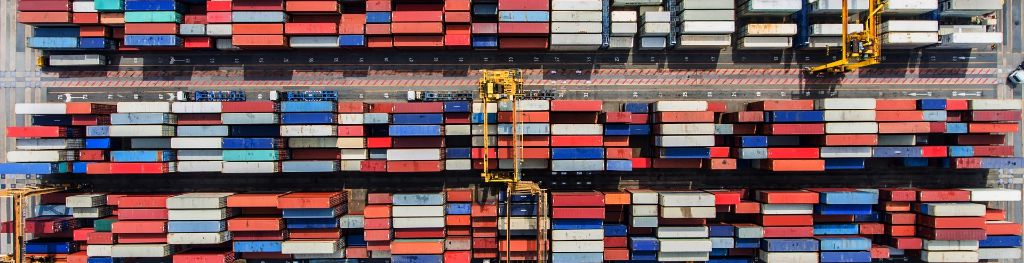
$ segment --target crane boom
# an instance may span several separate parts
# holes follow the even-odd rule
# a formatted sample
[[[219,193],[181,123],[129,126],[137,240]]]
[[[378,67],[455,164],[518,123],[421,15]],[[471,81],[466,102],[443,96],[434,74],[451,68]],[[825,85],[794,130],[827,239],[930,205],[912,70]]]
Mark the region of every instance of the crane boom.
[[[868,11],[864,20],[864,30],[860,32],[848,33],[849,19],[848,0],[842,0],[842,26],[841,59],[819,66],[807,68],[806,70],[811,73],[827,72],[832,73],[843,73],[853,71],[863,67],[874,65],[881,63],[881,57],[882,51],[879,27],[881,13],[888,4],[883,0],[868,0]]]

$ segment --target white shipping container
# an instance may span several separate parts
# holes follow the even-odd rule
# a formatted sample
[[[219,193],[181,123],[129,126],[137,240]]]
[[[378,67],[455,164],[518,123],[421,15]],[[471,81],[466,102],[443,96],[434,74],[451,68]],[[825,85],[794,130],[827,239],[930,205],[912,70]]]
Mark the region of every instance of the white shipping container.
[[[710,252],[658,252],[657,255],[659,262],[703,262],[710,261]]]
[[[336,148],[338,144],[338,140],[341,138],[333,137],[335,138],[288,138],[288,146],[291,148]]]
[[[208,24],[206,28],[206,34],[209,36],[232,36],[232,24]],[[225,43],[229,47],[234,47],[230,43]],[[218,49],[220,49],[221,44],[218,40]]]
[[[957,216],[961,217],[984,216],[986,212],[986,206],[982,204],[966,203],[926,203],[922,205],[922,213],[930,216],[951,217]]]
[[[93,219],[106,217],[112,215],[112,208],[104,206],[105,207],[82,207],[72,208],[72,214],[74,218],[91,218]]]
[[[95,1],[76,1],[72,2],[72,11],[75,13],[94,13],[98,12],[95,8]]]
[[[338,124],[349,125],[360,125],[364,124],[364,115],[362,114],[338,114]]]
[[[606,168],[603,160],[551,160],[551,170],[556,172],[563,171],[602,171]]]
[[[630,35],[635,35],[635,24],[634,26],[634,33],[626,34],[621,33],[618,35],[629,35],[631,36],[613,36],[609,38],[609,43],[608,50],[629,50],[633,48],[635,39]],[[620,23],[613,23],[613,35],[615,35],[614,30],[615,25]]]
[[[519,111],[546,111],[550,110],[550,102],[546,100],[519,100],[516,104]],[[511,102],[503,101],[500,103],[498,103],[498,111],[512,111],[512,106]]]
[[[222,109],[221,102],[175,102],[171,104],[171,111],[174,113],[221,113]]]
[[[797,32],[797,24],[746,24],[741,30],[741,36],[794,36]]]
[[[644,204],[655,205],[659,203],[659,193],[655,191],[651,190],[643,189],[630,189],[626,191],[630,192],[631,200],[631,204]]]
[[[664,50],[667,46],[667,38],[663,36],[657,36],[653,37],[649,36],[641,38],[639,50]]]
[[[817,0],[813,2],[811,12],[815,14],[840,14],[842,11],[842,4],[843,0]],[[847,6],[849,14],[853,15],[867,10],[869,6],[868,0],[847,0]]]
[[[1011,100],[989,99],[975,99],[969,101],[969,106],[971,110],[1022,110],[1022,104],[1020,100]]]
[[[769,215],[790,215],[813,214],[814,208],[812,204],[761,204],[761,210],[762,214]]]
[[[363,160],[367,159],[368,153],[368,149],[340,149],[340,160]]]
[[[731,21],[735,20],[735,14],[734,10],[728,9],[730,10],[683,10],[680,15],[681,21]]]
[[[288,240],[281,243],[281,254],[331,254],[337,252],[343,245],[343,241],[335,240]]]
[[[75,55],[51,55],[48,57],[49,65],[54,66],[95,66],[106,65],[107,60],[106,60],[105,56],[97,54],[77,54]]]
[[[296,48],[337,48],[339,45],[339,38],[334,36],[292,36],[288,37],[289,47]]]
[[[613,23],[618,22],[638,22],[638,13],[635,11],[611,11],[611,18]]]
[[[602,10],[602,5],[603,5],[601,0],[552,0],[550,6],[552,11],[557,11],[561,10],[570,11],[585,11],[589,10],[594,11],[598,11]]]
[[[656,235],[659,239],[664,238],[707,238],[709,235],[709,231],[708,227],[704,226],[680,227],[676,227],[662,226],[657,229]]]
[[[939,3],[940,13],[941,16],[953,16],[966,17],[979,16],[994,12],[1002,9],[1002,5],[1003,1],[997,0],[944,0]]]
[[[981,248],[977,251],[980,260],[985,260],[1008,259],[1020,259],[1022,256],[1020,248]]]
[[[710,252],[712,248],[712,244],[710,239],[665,239],[659,238],[659,252]]]
[[[825,123],[825,134],[871,134],[878,133],[878,124],[874,122],[852,122],[838,123],[835,122],[831,123]]]
[[[360,160],[343,160],[339,162],[339,170],[342,171],[360,171],[361,169],[361,165],[362,161]]]
[[[946,35],[954,33],[980,33],[987,32],[986,25],[939,25],[939,35]],[[1002,33],[1000,32],[992,32],[995,33]]]
[[[661,147],[707,147],[714,146],[715,142],[715,139],[713,135],[685,135],[681,136],[655,136],[655,145]]]
[[[602,42],[602,38],[601,34],[551,34],[551,46],[584,46],[588,47],[596,45],[599,46]]]
[[[635,227],[658,227],[658,217],[654,216],[648,217],[634,216],[630,218],[630,226]]]
[[[743,49],[753,50],[764,49],[784,49],[792,47],[792,37],[756,37],[752,36],[750,37],[744,37],[739,39],[739,44],[738,48]]]
[[[906,15],[921,14],[933,11],[938,9],[938,0],[889,0],[883,12],[886,14],[901,14]]]
[[[659,192],[659,205],[672,207],[683,206],[715,206],[715,197],[713,194],[701,191],[682,191],[678,192]]]
[[[550,22],[551,33],[602,33],[602,23],[598,22]]]
[[[893,32],[889,33],[882,34],[882,44],[891,44],[892,47],[903,48],[912,48],[939,43],[938,32]]]
[[[174,138],[170,138],[171,149],[220,149],[222,144],[222,138],[216,137],[190,137],[186,138],[180,137],[176,137]]]
[[[645,23],[667,23],[671,22],[672,13],[667,11],[649,11],[645,12],[640,12],[640,22]]]
[[[653,104],[653,110],[657,112],[669,112],[684,111],[688,112],[697,111],[708,111],[708,101],[658,101]]]
[[[173,244],[187,245],[196,244],[221,244],[230,241],[232,236],[231,236],[230,232],[209,233],[167,233],[167,244]]]
[[[974,251],[978,250],[979,246],[979,241],[975,240],[936,240],[922,239],[923,243],[922,249],[927,250],[936,251]]]
[[[603,19],[603,15],[601,11],[551,11],[551,22],[596,22],[600,23]],[[552,24],[552,28],[554,28],[554,24]]]
[[[111,257],[120,258],[156,258],[169,256],[172,252],[172,248],[170,244],[119,244],[113,246],[111,250]]]
[[[101,206],[106,204],[106,194],[81,194],[77,195],[69,196],[65,198],[65,207],[74,208],[81,208],[94,207]]]
[[[490,113],[494,113],[498,112],[498,103],[487,103],[486,108],[487,112]],[[484,108],[482,103],[473,103],[472,106],[472,112],[475,113],[483,113]]]
[[[209,209],[222,208],[226,207],[227,197],[232,195],[235,193],[187,193],[168,198],[166,202],[167,209]]]
[[[471,134],[476,135],[482,135],[484,134],[483,125],[477,124],[471,126]],[[493,125],[493,124],[488,126],[487,134],[490,135],[497,135],[498,133],[498,125]]]
[[[62,151],[53,150],[49,151],[11,151],[7,152],[7,161],[12,163],[25,162],[56,162],[74,160],[74,151]]]
[[[472,145],[474,147],[481,147],[484,145],[484,141],[483,136],[473,136],[472,139],[473,140]],[[487,144],[491,146],[496,146],[497,144],[497,137],[495,136],[489,136],[488,138],[488,142]]]
[[[678,47],[683,48],[717,48],[730,46],[732,41],[731,35],[680,35],[677,44]]]
[[[318,254],[294,254],[292,258],[296,259],[342,259],[346,258],[345,249],[340,249],[334,253]]]
[[[815,24],[811,26],[811,36],[842,36],[842,24]],[[863,24],[849,24],[847,27],[848,33],[861,32],[864,28]]]
[[[403,217],[445,217],[445,206],[392,206],[392,217],[398,218]]]
[[[1021,201],[1021,190],[993,188],[966,188],[962,190],[970,191],[971,195],[971,201],[974,202],[1007,201]]]
[[[170,102],[118,102],[116,107],[118,113],[170,113]]]
[[[593,240],[603,240],[604,236],[604,229],[582,229],[580,230],[552,230],[552,240],[559,241],[570,241],[574,240],[578,241]]]
[[[92,257],[110,257],[112,254],[113,245],[103,245],[95,244],[93,245],[89,245],[86,252],[87,256]]]
[[[631,215],[634,216],[657,216],[658,214],[658,206],[656,205],[632,205],[631,208]]]
[[[873,110],[824,110],[824,121],[875,121],[876,117],[876,112]]]
[[[815,109],[834,110],[874,110],[876,107],[876,100],[872,98],[828,98],[815,101]]]
[[[168,209],[168,220],[222,220],[234,215],[233,211],[225,208],[219,209]]]
[[[338,138],[335,147],[340,148],[352,149],[365,148],[365,138],[361,137],[342,137]]]
[[[441,160],[443,154],[443,150],[439,149],[387,149],[387,160],[394,161],[421,160]]]
[[[178,172],[223,172],[223,161],[178,161],[176,167]]]
[[[206,36],[206,24],[179,24],[179,34],[185,36]]]
[[[281,125],[280,128],[280,133],[282,137],[299,137],[322,136],[335,136],[337,131],[337,126],[333,125]]]
[[[977,251],[921,251],[921,260],[925,262],[979,262],[979,255]]]
[[[982,45],[997,44],[1002,42],[1003,36],[1002,32],[986,32],[970,33],[964,32],[962,33],[953,33],[941,36],[941,41],[944,46],[969,45]]]
[[[657,124],[656,129],[656,134],[673,135],[704,135],[715,134],[715,124],[707,123],[684,123],[682,124]]]
[[[275,173],[279,171],[277,162],[224,162],[223,173]]]
[[[775,14],[782,15],[788,15],[794,12],[801,10],[804,0],[750,0],[737,9],[743,10],[740,12],[751,13]]]
[[[175,136],[175,131],[174,126],[156,125],[114,125],[109,127],[108,132],[110,137],[156,137]]]
[[[716,218],[716,210],[714,206],[709,207],[705,206],[695,206],[691,207],[661,207],[660,212],[662,218]]]
[[[454,170],[461,171],[472,170],[472,159],[445,159],[445,170]]]
[[[641,36],[666,36],[671,33],[671,23],[662,23],[646,23],[642,24],[639,31]]]
[[[514,230],[536,230],[537,228],[538,219],[535,217],[517,217],[498,217],[498,229],[502,231],[509,229]],[[555,231],[560,231],[558,230],[552,230]]]
[[[213,126],[177,126],[176,135],[182,137],[199,137],[222,136],[229,136],[229,130],[228,126],[224,125],[217,125]]]
[[[392,218],[392,228],[400,229],[405,228],[441,228],[445,226],[445,217],[410,217],[406,218]]]
[[[603,135],[603,124],[551,124],[551,135]]]
[[[698,9],[735,9],[735,1],[718,1],[696,0],[681,0],[680,3],[681,3],[680,7],[685,10]]]
[[[872,147],[820,147],[820,158],[872,158]]]
[[[472,135],[471,130],[471,125],[445,125],[444,129],[446,137],[447,136],[461,136]]]
[[[656,5],[660,5],[662,2],[662,0],[614,0],[612,4],[612,6],[639,6]]]
[[[937,32],[939,29],[938,21],[930,20],[889,20],[882,23],[880,29],[882,33],[895,32]]]
[[[16,103],[14,109],[14,114],[67,114],[67,109],[65,103]]]
[[[736,228],[735,234],[737,238],[763,238],[763,227],[758,225],[750,224],[733,224]]]
[[[794,262],[809,263],[815,263],[819,261],[819,257],[817,252],[768,252],[763,250],[759,250],[758,256],[760,260],[766,263],[790,263]]]
[[[638,24],[634,22],[615,22],[611,24],[611,36],[631,36],[635,35],[638,31]],[[633,42],[633,38],[628,38],[628,41],[623,40],[623,44],[627,44],[632,47]],[[627,39],[626,37],[622,39]]]
[[[551,244],[552,252],[558,253],[561,252],[573,252],[577,253],[584,252],[593,252],[598,253],[603,252],[604,248],[604,241],[552,241]]]
[[[364,228],[365,223],[365,219],[363,215],[353,215],[345,215],[340,217],[340,228],[345,229],[360,229]]]

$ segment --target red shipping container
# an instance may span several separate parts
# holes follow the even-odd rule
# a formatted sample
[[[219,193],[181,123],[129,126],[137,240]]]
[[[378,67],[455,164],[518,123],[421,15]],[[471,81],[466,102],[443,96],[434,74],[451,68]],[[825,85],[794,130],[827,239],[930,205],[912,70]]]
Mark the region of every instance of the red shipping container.
[[[876,101],[876,105],[875,110],[880,111],[884,111],[913,110],[917,110],[917,100],[913,99],[881,99]]]
[[[391,229],[390,218],[367,218],[367,223],[364,228],[369,229]]]
[[[468,48],[472,46],[470,40],[471,38],[469,34],[463,35],[458,35],[446,34],[444,38],[444,43],[446,47],[453,48]]]
[[[993,121],[1021,121],[1021,111],[1017,110],[1006,110],[1002,111],[971,111],[969,120],[977,122]]]
[[[798,159],[819,158],[819,148],[767,148],[767,155],[769,159]]]
[[[387,167],[387,162],[384,160],[364,160],[360,162],[360,172],[385,172]]]
[[[444,15],[444,22],[447,23],[470,23],[471,21],[471,13],[469,12],[445,12]]]
[[[472,251],[445,251],[443,254],[443,262],[460,263],[467,263],[471,262],[472,256]]]
[[[631,158],[632,166],[633,169],[648,169],[652,167],[652,163],[650,158],[638,157],[634,158]]]
[[[318,35],[331,34],[337,32],[337,25],[333,23],[286,23],[284,26],[284,34],[289,35]]]
[[[987,235],[1018,235],[1022,232],[1021,224],[1017,223],[1002,221],[997,221],[993,222],[991,221],[985,223],[984,228]]]
[[[392,141],[391,137],[368,137],[367,136],[366,141],[367,148],[391,148],[392,146]]]
[[[75,241],[87,241],[88,239],[88,235],[95,232],[96,231],[92,228],[81,228],[79,229],[75,229],[74,228],[72,237],[73,236],[72,240]]]
[[[444,37],[442,34],[437,36],[395,36],[393,40],[393,46],[397,48],[423,48],[444,47]],[[434,26],[436,26],[437,32],[439,34],[441,30],[440,23],[434,23],[435,25],[430,25],[432,31]],[[396,27],[393,24],[392,31]],[[426,32],[416,33],[419,34]]]
[[[281,218],[267,217],[238,217],[234,218],[228,219],[227,228],[230,231],[278,231],[283,229],[283,221]]]
[[[987,237],[984,229],[940,229],[921,227],[917,231],[920,237],[931,240],[983,240]]]
[[[232,35],[277,35],[284,34],[284,24],[274,24],[264,23],[262,24],[232,24]]]
[[[176,253],[172,257],[172,262],[179,263],[220,263],[233,262],[235,259],[235,253],[231,251],[212,251],[192,250]]]
[[[760,111],[742,111],[740,112],[726,113],[723,118],[728,122],[764,122],[764,112]]]
[[[981,157],[1008,157],[1013,156],[1013,146],[973,146],[974,156]]]
[[[100,22],[99,17],[99,13],[72,13],[72,23],[81,25],[92,24],[99,24]]]
[[[521,152],[521,157],[525,159],[550,159],[550,150],[547,148],[524,148]],[[512,155],[512,148],[499,148],[497,154],[497,158],[504,159],[510,159]]]
[[[1015,123],[970,123],[968,129],[970,133],[1012,133],[1018,131],[1019,124]]]
[[[604,139],[604,146],[607,147],[628,147],[630,146],[629,141],[629,136],[605,136]]]
[[[435,11],[426,10],[422,11],[396,11],[398,10],[392,12],[392,23],[420,22],[440,22],[444,21],[444,17],[443,12],[438,9]],[[396,9],[401,9],[402,7],[408,5],[398,5]]]
[[[78,155],[78,160],[81,161],[102,161],[106,159],[105,156],[105,151],[103,150],[79,150]]]
[[[889,247],[877,245],[873,244],[870,250],[871,258],[874,259],[887,259],[891,257],[890,254]]]
[[[370,204],[391,204],[392,202],[392,197],[390,193],[368,193],[367,196],[367,203]]]
[[[917,218],[917,224],[933,228],[939,228],[943,229],[950,228],[985,228],[986,220],[982,217],[935,217],[924,215],[922,215]]]
[[[915,237],[893,237],[889,244],[898,249],[913,250],[921,249],[923,246],[923,240],[919,238]]]
[[[536,38],[514,37],[503,37],[499,39],[499,48],[502,49],[548,49],[548,42],[547,38]],[[475,25],[477,23],[474,23],[474,28],[476,28]]]
[[[632,148],[607,148],[605,149],[606,153],[606,159],[620,159],[627,160],[632,158]]]
[[[405,228],[403,229],[395,229],[393,234],[395,239],[407,238],[411,239],[430,238],[445,238],[445,228]]]
[[[271,113],[275,112],[275,102],[271,101],[248,101],[246,102],[221,102],[222,113]]]
[[[232,35],[232,45],[240,47],[287,47],[287,42],[286,38],[282,35]]]
[[[812,226],[808,226],[804,227],[763,227],[763,238],[799,238],[804,237],[809,238],[814,236],[814,230]]]
[[[392,2],[385,0],[370,0],[365,2],[365,11],[372,12],[383,12],[392,11]]]
[[[177,118],[177,125],[218,125],[222,124],[221,118],[221,114],[176,114]]]
[[[551,136],[550,138],[552,147],[574,147],[597,146],[603,146],[603,141],[604,137],[600,135],[593,135],[589,136],[582,135],[578,136]]]
[[[125,34],[157,34],[174,35],[178,33],[178,27],[176,23],[127,23],[124,28],[125,30]]]
[[[340,204],[344,198],[342,194],[337,192],[304,192],[300,193],[292,193],[280,196],[278,199],[278,208],[286,209],[295,208],[331,208]]]
[[[763,126],[763,133],[771,135],[811,135],[824,134],[824,129],[825,125],[821,123],[814,124],[768,124]]]
[[[235,194],[227,198],[227,207],[238,208],[266,208],[271,207],[276,208],[278,205],[278,199],[281,194]]]
[[[471,215],[474,217],[497,217],[497,206],[493,204],[478,204],[474,203],[471,207]]]
[[[67,129],[63,127],[53,126],[27,126],[23,127],[6,127],[7,138],[31,138],[35,137],[44,138],[52,138],[65,137],[67,134]]]
[[[591,100],[552,100],[550,107],[551,111],[556,112],[570,112],[593,111],[597,111],[599,112],[603,110],[603,101]]]
[[[342,125],[338,127],[337,136],[342,137],[360,137],[364,136],[364,129],[362,125]]]
[[[898,225],[909,225],[916,224],[917,220],[917,215],[913,213],[901,212],[890,212],[885,214],[884,218],[884,222],[891,224]]]
[[[438,172],[442,171],[444,166],[442,161],[387,161],[387,172]]]
[[[221,23],[231,23],[232,21],[232,13],[230,12],[214,12],[212,11],[207,13],[207,22],[212,24]]]
[[[970,192],[965,190],[950,189],[946,190],[934,189],[929,189],[925,190],[920,190],[918,193],[918,200],[921,202],[969,202],[971,198]]]
[[[504,10],[527,11],[547,11],[550,9],[549,2],[544,0],[498,0],[498,10]]]
[[[340,9],[339,3],[336,1],[285,1],[285,11],[289,12],[308,13],[338,13]]]
[[[519,112],[519,116],[518,121],[522,123],[545,123],[550,122],[550,116],[549,112]],[[497,121],[501,123],[511,123],[513,115],[512,112],[498,112]]]
[[[443,34],[443,23],[437,22],[405,22],[401,23],[391,23],[391,30],[392,34]],[[421,42],[422,40],[418,41],[408,40],[402,40],[405,41]],[[399,40],[396,36],[396,42]]]
[[[394,46],[393,43],[393,38],[389,37],[368,37],[367,40],[367,47],[372,48],[390,48]]]
[[[498,240],[495,238],[473,238],[473,243],[472,247],[475,249],[483,248],[486,249],[497,249],[499,244]]]
[[[470,1],[468,0],[446,0],[448,1],[444,1],[444,10],[445,12],[454,11],[470,11]]]
[[[814,100],[767,100],[747,104],[748,110],[759,111],[771,111],[794,110],[814,110]]]
[[[163,233],[130,233],[126,234],[117,234],[118,244],[138,244],[161,243],[167,243],[167,235]]]
[[[883,235],[885,231],[885,225],[880,223],[858,223],[859,234],[864,235]]]
[[[503,22],[498,24],[498,33],[503,36],[507,35],[512,36],[538,36],[550,34],[550,30],[549,23],[536,23],[514,22]]]
[[[630,260],[630,254],[628,248],[604,248],[604,260],[613,261],[626,261]]]
[[[163,174],[169,172],[168,165],[167,163],[109,163],[110,172],[114,174]],[[87,165],[87,170],[89,165],[98,164],[102,165],[102,163],[95,163]]]
[[[700,112],[658,112],[654,114],[654,122],[659,123],[713,123],[715,118],[714,112],[706,111]]]
[[[372,251],[386,251],[390,249],[390,241],[370,241],[368,242],[367,243],[367,250]]]
[[[604,195],[599,192],[560,192],[551,194],[551,207],[605,207]]]
[[[207,1],[206,4],[206,8],[207,12],[228,12],[232,11],[232,1],[228,0],[230,1]]]
[[[442,113],[444,108],[444,104],[440,102],[412,102],[408,103],[394,103],[392,106],[392,113]]]
[[[71,4],[69,1],[37,0],[32,1],[18,1],[17,11],[60,11],[67,12],[71,11]]]
[[[957,135],[956,140],[956,145],[1000,145],[1005,143],[1005,135]]]
[[[471,32],[471,25],[455,25],[447,24],[449,25],[445,25],[445,34],[448,35],[469,35]]]
[[[284,11],[284,0],[246,0],[244,1],[232,1],[232,11]]]
[[[289,239],[338,239],[342,237],[341,233],[341,229],[290,229],[289,232]]]
[[[876,121],[881,122],[897,122],[901,121],[906,122],[916,122],[923,121],[923,112],[910,110],[911,111],[876,111]]]
[[[361,113],[365,112],[366,105],[361,102],[337,102],[337,113]]]
[[[79,33],[80,37],[108,37],[108,32],[107,27],[103,26],[82,26]]]
[[[759,168],[774,171],[825,171],[824,160],[761,160]]]
[[[819,201],[818,193],[804,190],[769,190],[765,191],[757,191],[757,200],[761,202],[772,204],[817,204]]]
[[[128,209],[122,208],[118,210],[118,220],[168,220],[168,209]]]
[[[345,248],[345,252],[346,258],[363,259],[369,258],[369,254],[367,248],[365,247],[357,247],[351,246]]]
[[[925,158],[934,157],[946,157],[948,156],[947,152],[947,148],[944,146],[920,146],[920,147],[922,151],[922,157],[927,157]]]
[[[931,133],[931,124],[927,122],[891,122],[889,123],[883,122],[878,124],[878,133],[883,134],[901,134],[924,133]]]
[[[495,217],[477,217],[475,216],[471,218],[472,223],[471,224],[472,228],[477,228],[476,230],[480,230],[479,228],[497,228],[497,218]],[[475,234],[474,232],[474,236],[478,236]]]
[[[377,230],[366,229],[364,232],[364,240],[369,241],[389,241],[392,239],[391,234],[391,230]]]
[[[446,226],[470,226],[471,224],[471,217],[468,215],[447,215],[446,218]]]
[[[550,136],[536,135],[532,135],[528,136],[523,136],[522,146],[527,147],[546,147],[550,145]],[[500,147],[510,147],[512,141],[510,136],[497,136],[497,145]]]
[[[809,215],[763,215],[757,218],[758,220],[758,224],[764,226],[768,227],[777,226],[810,226],[814,224],[814,220],[813,216]]]
[[[1006,212],[1003,210],[999,209],[995,209],[989,208],[990,209],[986,209],[986,213],[985,216],[986,220],[991,221],[1002,221],[1006,220]]]
[[[166,221],[117,221],[112,223],[111,232],[115,234],[127,234],[162,233],[166,233]],[[119,242],[123,242],[125,240],[120,240],[122,236],[118,236]]]
[[[498,24],[496,23],[472,23],[472,32],[475,34],[497,34],[498,32]],[[547,42],[545,38],[545,46]]]
[[[363,34],[366,32],[364,30],[365,24],[342,24],[338,25],[338,33],[341,34],[350,34],[354,35]],[[390,32],[390,27],[387,28],[388,32]]]
[[[947,99],[946,102],[946,110],[949,111],[954,111],[967,110],[969,109],[968,104],[968,100],[966,99]]]
[[[115,234],[108,232],[93,232],[88,234],[87,233],[87,238],[86,243],[92,245],[92,244],[101,245],[111,245],[115,243]]]
[[[446,199],[447,202],[472,202],[473,200],[472,196],[474,191],[471,189],[445,189]]]
[[[604,123],[628,123],[632,122],[632,114],[628,112],[607,112],[602,115],[602,119]]]
[[[100,23],[110,25],[120,25],[124,24],[124,13],[100,13]],[[123,28],[114,28],[112,29],[115,34],[115,37],[119,29],[123,31]]]

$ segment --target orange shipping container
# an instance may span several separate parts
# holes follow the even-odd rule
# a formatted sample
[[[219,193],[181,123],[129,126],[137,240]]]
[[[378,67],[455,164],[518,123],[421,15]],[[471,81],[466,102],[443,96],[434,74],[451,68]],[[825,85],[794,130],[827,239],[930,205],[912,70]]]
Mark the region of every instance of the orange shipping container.
[[[98,24],[99,22],[99,13],[73,13],[72,16],[72,22],[76,24]]]
[[[444,35],[440,35],[438,36],[395,36],[393,41],[393,46],[397,48],[424,48],[443,47]],[[436,23],[439,25],[441,23]]]
[[[883,134],[900,134],[923,133],[930,133],[930,124],[926,122],[893,122],[891,123],[878,123],[878,133]]]
[[[448,0],[444,1],[444,11],[469,11],[470,9],[470,0]]]
[[[629,205],[631,198],[631,194],[627,192],[604,192],[605,200],[605,205]]]
[[[282,35],[232,35],[232,43],[234,46],[245,47],[285,47],[287,44],[286,38]]]
[[[825,160],[761,160],[760,164],[760,168],[772,171],[825,171]]]
[[[878,144],[878,136],[871,134],[866,134],[862,135],[825,135],[822,143],[826,146],[872,146]]]
[[[538,244],[537,240],[531,240],[517,239],[507,240],[501,239],[499,245],[499,251],[525,252],[532,251],[537,251],[538,248]]]
[[[72,21],[70,12],[17,12],[17,22],[22,23],[28,24],[53,23],[69,23]]]
[[[1012,133],[1018,131],[1019,124],[1013,123],[969,123],[969,133]]]
[[[278,198],[278,208],[286,209],[301,208],[331,208],[341,203],[343,198],[343,194],[338,192],[304,192],[300,193],[292,193],[283,195]]]
[[[876,111],[876,121],[882,122],[897,121],[923,121],[923,111]]]
[[[257,208],[262,207],[266,208],[271,207],[276,208],[278,205],[278,199],[282,194],[235,194],[227,198],[227,207],[238,208]]]
[[[340,11],[339,5],[337,1],[286,1],[285,6],[285,11],[290,12],[318,13],[336,13]]]
[[[420,240],[412,241],[411,240],[405,241],[396,240],[391,243],[391,253],[397,255],[422,254],[442,254],[444,251],[444,239],[429,240],[421,239]]]
[[[112,25],[116,25],[125,24],[124,19],[124,13],[100,13],[100,22],[101,24]]]
[[[284,34],[284,24],[232,24],[232,35],[277,35]]]
[[[286,23],[284,26],[284,33],[288,35],[314,35],[333,34],[338,31],[337,27],[335,23]]]
[[[632,148],[606,148],[606,159],[631,159],[632,157]]]
[[[893,111],[898,110],[911,111],[917,109],[917,100],[913,99],[884,99],[882,100],[876,100],[876,106],[875,110],[882,111]]]
[[[81,26],[80,29],[80,37],[106,37],[108,34],[107,27],[103,26]]]
[[[518,121],[524,123],[545,123],[550,122],[550,117],[549,112],[545,112],[519,112],[519,116]],[[498,122],[512,122],[513,112],[498,112]]]
[[[629,136],[605,136],[604,139],[604,146],[607,147],[629,147]]]
[[[736,159],[726,158],[714,158],[709,160],[708,159],[709,165],[710,170],[737,170],[737,164]]]
[[[654,118],[654,122],[661,123],[709,123],[714,122],[715,117],[714,112],[706,111],[701,112],[661,112],[655,113]]]
[[[391,23],[391,32],[394,34],[443,34],[443,23],[437,22],[406,22],[402,23]],[[435,38],[426,38],[420,37],[418,38],[410,38],[401,40],[401,42],[409,42],[413,44],[421,42],[432,42],[438,40]],[[396,37],[396,42],[400,41]],[[443,37],[439,40],[443,41]]]
[[[390,35],[391,33],[391,25],[389,24],[366,24],[365,27],[365,34],[368,35]]]

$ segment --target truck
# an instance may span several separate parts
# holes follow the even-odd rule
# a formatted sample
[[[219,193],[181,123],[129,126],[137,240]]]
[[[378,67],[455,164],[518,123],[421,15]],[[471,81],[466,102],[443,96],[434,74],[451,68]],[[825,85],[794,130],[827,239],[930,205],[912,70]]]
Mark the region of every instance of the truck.
[[[48,66],[60,67],[67,66],[102,66],[107,65],[107,60],[105,56],[98,54],[79,54],[75,55],[52,55],[39,57],[36,64],[41,67]]]

